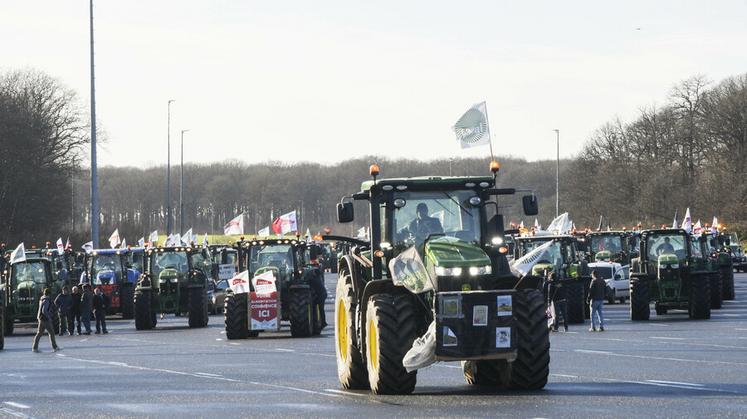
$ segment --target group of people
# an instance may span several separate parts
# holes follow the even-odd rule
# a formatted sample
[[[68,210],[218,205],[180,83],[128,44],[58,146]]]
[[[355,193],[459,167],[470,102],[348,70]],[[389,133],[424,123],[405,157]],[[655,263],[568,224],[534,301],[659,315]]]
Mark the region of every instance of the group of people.
[[[561,281],[557,280],[555,272],[550,272],[547,276],[544,286],[548,302],[548,307],[552,306],[554,310],[550,324],[553,331],[557,332],[559,329],[559,324],[562,319],[564,331],[568,332],[567,299],[567,286]],[[590,332],[605,331],[604,313],[603,309],[607,285],[595,269],[591,273],[592,279],[588,293],[587,302],[590,306],[591,316],[591,323]]]
[[[72,336],[76,334],[81,335],[88,335],[92,334],[91,319],[95,319],[96,334],[107,334],[106,316],[110,303],[109,297],[104,294],[102,288],[98,286],[93,292],[90,283],[72,287],[72,293],[68,286],[64,286],[61,293],[51,300],[51,289],[45,288],[40,299],[37,317],[39,323],[37,332],[33,339],[32,352],[39,352],[38,348],[39,342],[44,333],[48,333],[52,348],[55,352],[59,350],[55,337],[54,317],[56,313],[59,318],[59,336]]]

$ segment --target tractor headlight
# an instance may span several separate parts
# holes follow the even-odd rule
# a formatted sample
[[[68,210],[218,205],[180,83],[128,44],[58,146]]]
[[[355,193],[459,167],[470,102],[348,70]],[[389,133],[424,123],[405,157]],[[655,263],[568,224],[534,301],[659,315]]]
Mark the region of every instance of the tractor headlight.
[[[449,268],[439,266],[435,268],[435,272],[437,276],[460,276],[462,273],[462,268],[459,267]]]
[[[492,245],[497,246],[498,246],[504,243],[504,242],[503,238],[499,236],[496,236],[491,239],[491,241]]]
[[[174,277],[175,278],[171,278],[170,281],[173,285],[173,283],[177,283],[178,282],[178,278]]]
[[[487,266],[471,267],[469,268],[469,272],[470,276],[487,275],[491,274],[492,272],[492,267],[489,265],[485,265]]]
[[[159,279],[159,284],[163,284],[167,282],[166,281],[165,279]]]

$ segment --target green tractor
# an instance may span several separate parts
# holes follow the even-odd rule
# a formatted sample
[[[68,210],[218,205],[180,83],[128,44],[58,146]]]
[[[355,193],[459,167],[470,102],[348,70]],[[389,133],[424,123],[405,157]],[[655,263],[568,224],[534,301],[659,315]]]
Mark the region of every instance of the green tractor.
[[[516,237],[515,259],[518,259],[550,240],[554,243],[545,254],[545,258],[539,261],[533,268],[533,275],[544,278],[544,271],[556,271],[557,280],[565,284],[567,292],[567,308],[568,322],[572,324],[579,324],[584,323],[585,319],[590,317],[589,306],[586,302],[591,279],[588,265],[581,253],[577,249],[577,237],[562,235],[556,236],[547,235],[543,236]]]
[[[711,301],[711,309],[719,309],[722,307],[724,282],[719,267],[721,254],[715,246],[716,242],[714,235],[711,233],[706,233],[691,236],[692,245],[691,248],[691,269],[706,272],[709,280],[709,284]]]
[[[669,309],[686,310],[691,319],[710,319],[711,307],[710,284],[709,275],[703,264],[699,264],[694,261],[692,250],[695,242],[691,241],[688,233],[681,229],[658,229],[656,230],[642,230],[640,236],[640,256],[631,260],[630,299],[630,319],[634,321],[648,320],[650,316],[650,303],[654,302],[657,315],[665,315]]]
[[[407,370],[402,360],[420,336],[429,337],[435,346],[432,361],[463,361],[463,372],[467,383],[526,390],[541,389],[546,385],[549,372],[549,338],[545,314],[546,306],[537,277],[518,278],[511,273],[505,244],[503,218],[493,197],[516,194],[516,189],[495,189],[495,176],[433,177],[387,179],[376,181],[378,166],[372,164],[371,173],[375,180],[363,182],[360,191],[342,199],[337,206],[337,221],[344,224],[354,220],[354,201],[365,201],[369,209],[370,241],[347,239],[351,249],[340,257],[335,302],[335,343],[339,382],[346,389],[370,389],[377,394],[409,394],[416,388],[417,369]],[[522,199],[526,215],[537,215],[537,201],[533,194]],[[499,166],[491,164],[494,175]]]
[[[713,245],[716,247],[718,268],[722,283],[722,296],[723,300],[735,300],[734,277],[734,263],[731,245],[732,239],[737,237],[721,232],[712,235]]]
[[[320,334],[323,327],[322,318],[323,303],[319,304],[320,298],[326,297],[316,283],[312,283],[312,279],[318,279],[319,268],[309,264],[310,259],[315,258],[321,250],[315,245],[308,244],[304,241],[288,239],[265,239],[238,242],[236,248],[239,252],[238,265],[241,275],[231,281],[224,303],[226,338],[231,339],[244,339],[250,337],[257,337],[261,331],[280,331],[282,321],[289,321],[292,337],[306,337]]]
[[[60,292],[63,285],[63,281],[55,281],[53,274],[50,260],[44,257],[32,256],[27,256],[26,260],[6,265],[6,269],[3,273],[3,280],[0,290],[4,296],[5,313],[4,324],[4,334],[9,336],[13,334],[15,323],[37,323],[37,318],[39,300],[45,287],[49,288],[53,299]],[[54,330],[59,334],[60,322],[57,310],[54,310],[53,319]]]
[[[629,242],[630,234],[624,231],[599,231],[597,232],[591,232],[587,234],[587,249],[590,257],[590,261],[597,262],[609,262],[618,263],[625,266],[630,264],[631,255]]]
[[[190,328],[206,327],[208,323],[208,304],[207,293],[211,267],[211,260],[207,249],[199,247],[159,247],[148,249],[145,253],[145,271],[140,277],[135,288],[134,303],[135,326],[137,330],[146,330],[154,328],[157,322],[156,313],[181,315],[188,314],[188,323]]]

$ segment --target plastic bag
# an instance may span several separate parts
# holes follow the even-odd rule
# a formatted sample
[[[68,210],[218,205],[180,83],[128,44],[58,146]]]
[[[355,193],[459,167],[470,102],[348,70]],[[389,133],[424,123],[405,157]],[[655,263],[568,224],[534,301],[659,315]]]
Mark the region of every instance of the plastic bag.
[[[435,352],[436,348],[436,322],[433,321],[424,335],[414,341],[412,347],[405,355],[403,359],[403,365],[408,372],[409,372],[426,367],[436,362]]]

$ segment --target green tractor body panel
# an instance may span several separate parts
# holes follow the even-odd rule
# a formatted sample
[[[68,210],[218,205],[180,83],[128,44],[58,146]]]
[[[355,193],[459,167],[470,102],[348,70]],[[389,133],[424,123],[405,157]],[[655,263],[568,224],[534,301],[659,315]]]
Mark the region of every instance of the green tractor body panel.
[[[491,261],[487,254],[480,248],[476,245],[455,240],[445,237],[438,237],[427,242],[425,249],[426,259],[435,266],[439,266],[451,268],[456,267],[465,267],[490,265]]]
[[[148,249],[145,253],[145,272],[141,275],[136,287],[136,292],[142,290],[150,290],[154,297],[150,299],[152,309],[155,313],[180,315],[189,311],[189,289],[194,288],[203,288],[207,290],[212,268],[211,258],[206,248],[198,247],[167,247]]]
[[[532,275],[536,276],[541,277],[545,275],[545,272],[552,272],[554,269],[554,265],[553,265],[549,263],[538,263],[532,267]]]
[[[6,331],[12,331],[12,327],[8,328],[7,323],[29,323],[36,322],[37,318],[39,300],[44,288],[49,288],[53,297],[60,292],[63,285],[62,281],[55,281],[49,259],[35,256],[27,257],[26,261],[9,265],[3,276],[2,286],[6,307]]]
[[[607,261],[607,262],[611,261],[612,253],[607,250],[603,250],[605,251],[600,251],[595,254],[594,259],[597,262]]]

